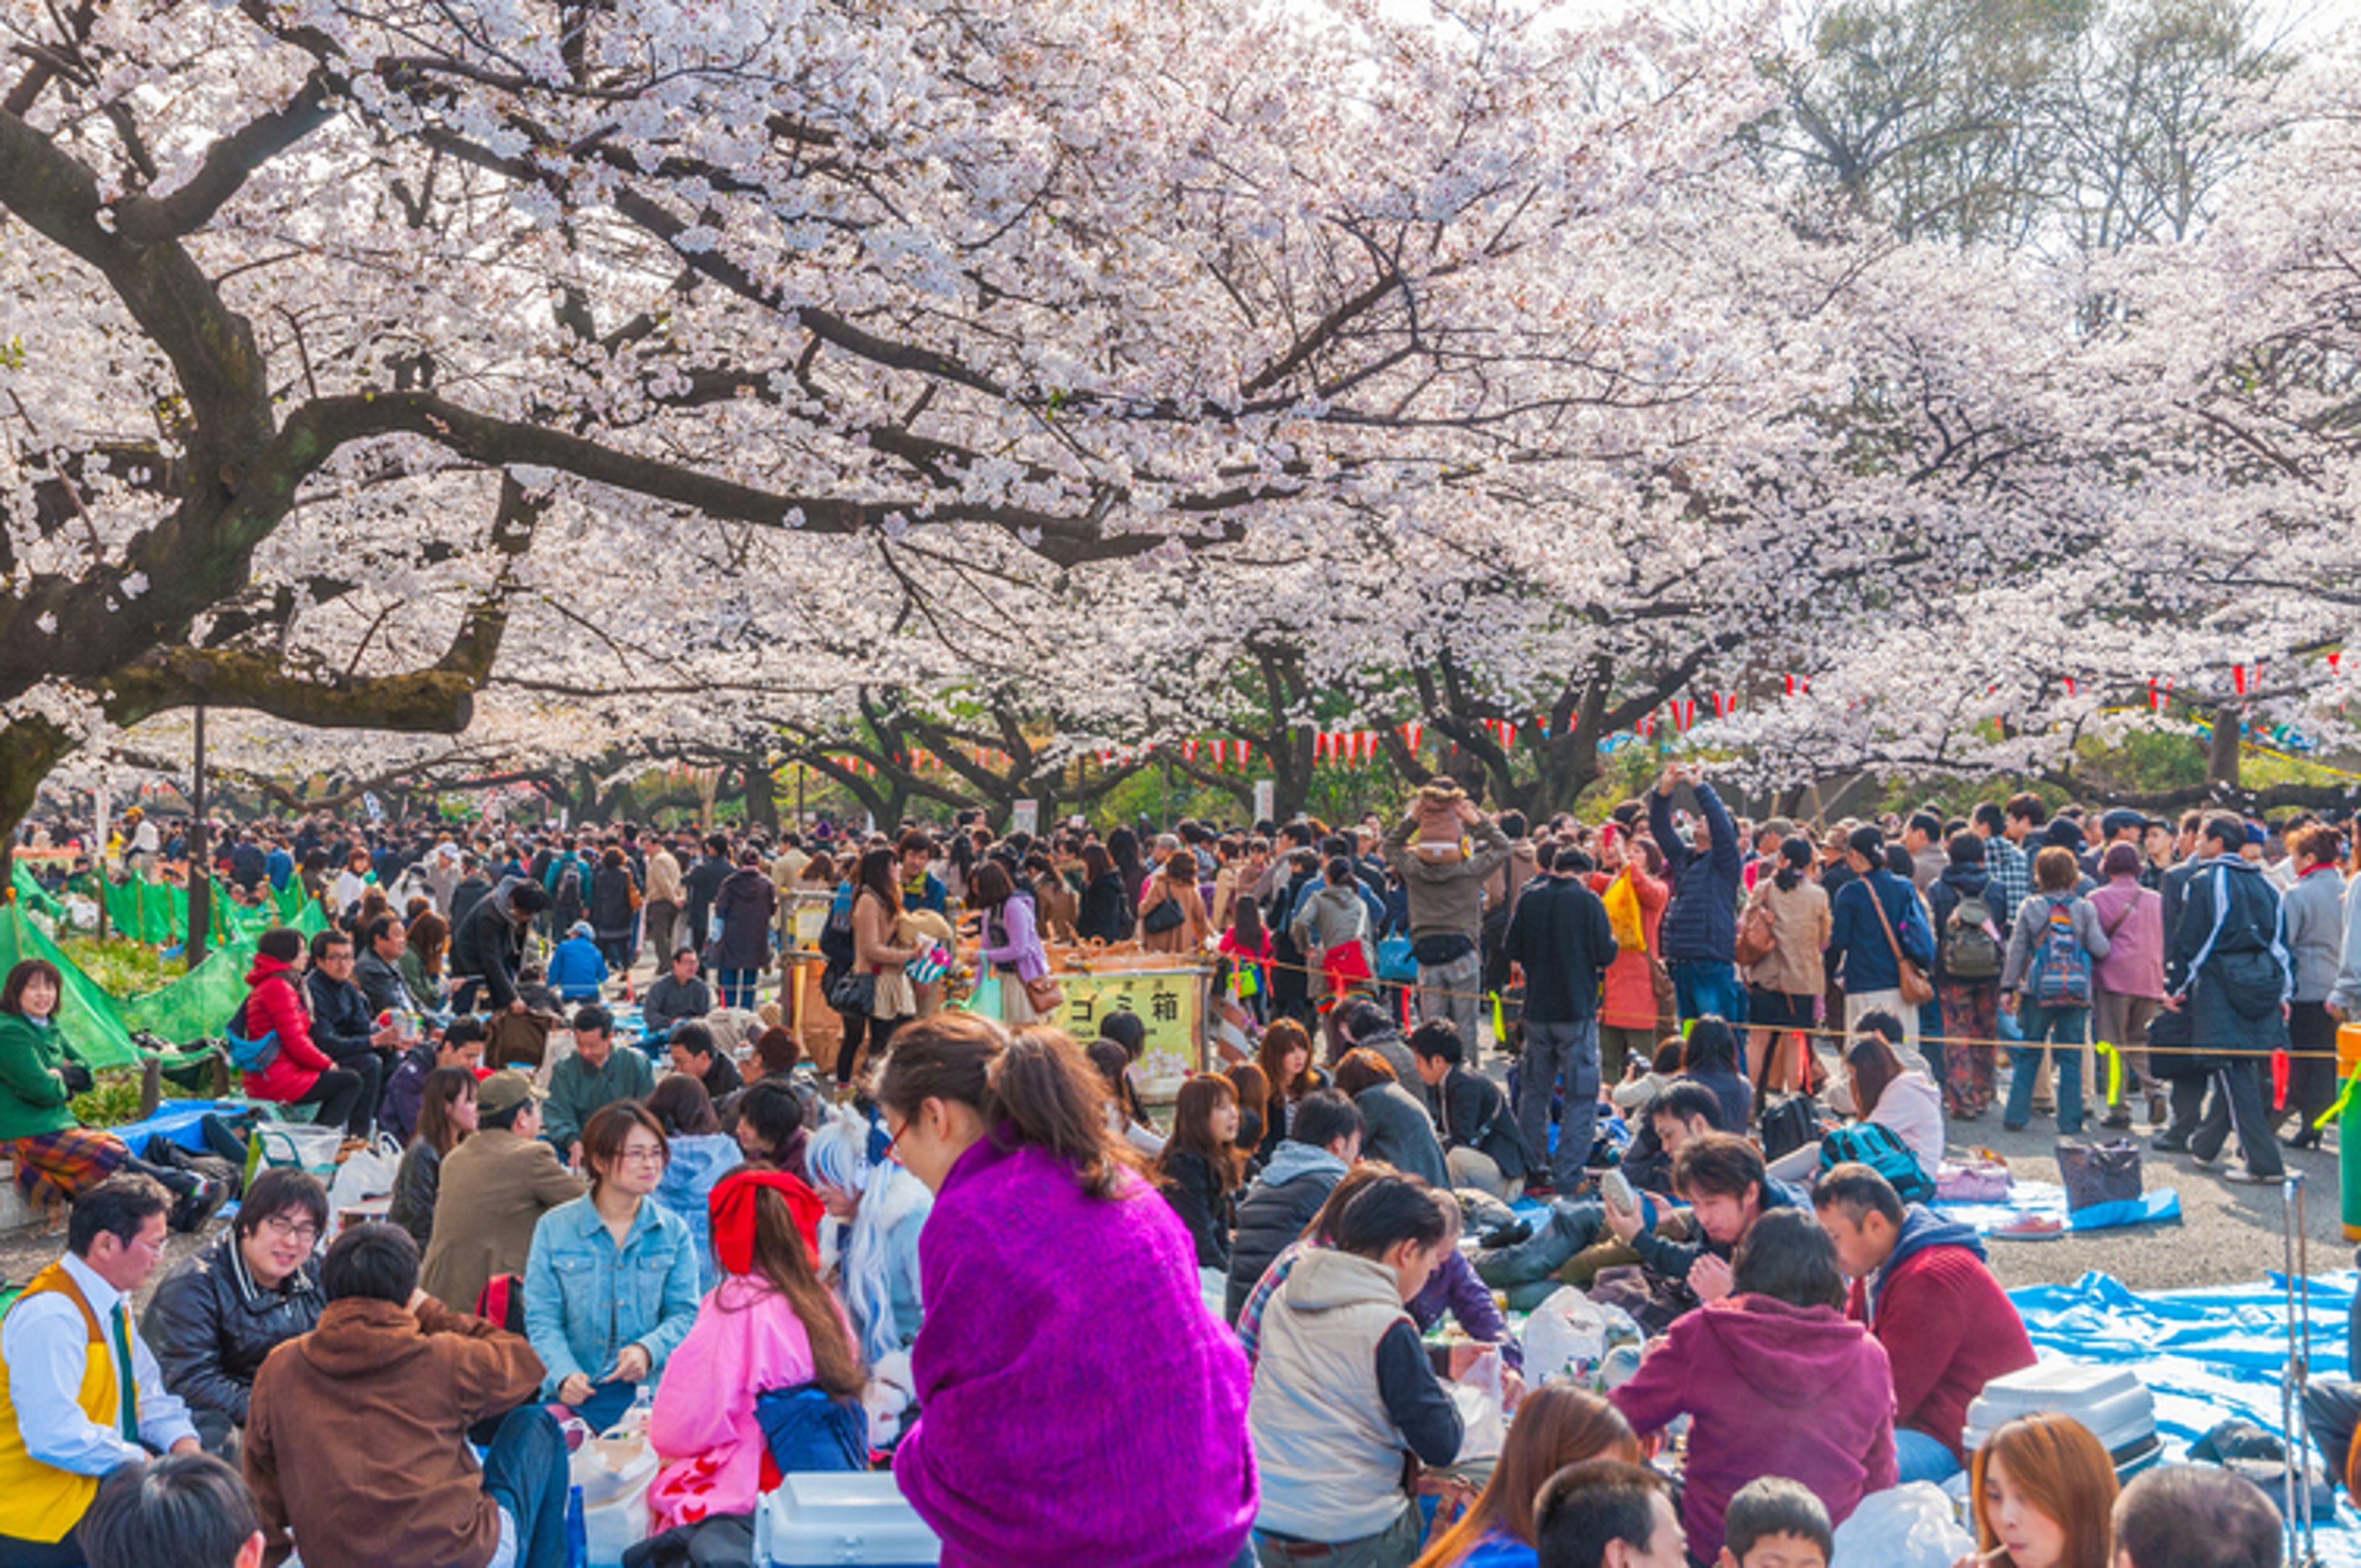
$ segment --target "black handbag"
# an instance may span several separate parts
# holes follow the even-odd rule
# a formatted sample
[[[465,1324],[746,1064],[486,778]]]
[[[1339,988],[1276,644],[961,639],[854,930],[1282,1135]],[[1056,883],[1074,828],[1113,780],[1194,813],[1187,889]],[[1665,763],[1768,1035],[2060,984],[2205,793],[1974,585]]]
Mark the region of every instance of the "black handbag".
[[[2188,1048],[2196,1044],[2186,1000],[2179,1010],[2158,1010],[2148,1022],[2146,1043],[2152,1052],[2150,1069],[2155,1077],[2167,1080],[2207,1077],[2223,1065],[2220,1057],[2193,1053]]]
[[[1176,896],[1168,896],[1149,909],[1141,918],[1141,929],[1145,934],[1157,935],[1175,929],[1183,924],[1186,916]]]
[[[873,973],[847,972],[837,979],[828,989],[827,1001],[832,1010],[847,1015],[868,1016],[873,1013],[878,977]]]

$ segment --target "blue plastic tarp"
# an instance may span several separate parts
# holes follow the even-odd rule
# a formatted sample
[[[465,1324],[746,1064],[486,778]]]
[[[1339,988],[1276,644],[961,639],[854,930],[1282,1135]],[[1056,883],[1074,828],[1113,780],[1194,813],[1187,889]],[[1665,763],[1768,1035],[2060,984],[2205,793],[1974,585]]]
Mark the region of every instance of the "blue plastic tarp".
[[[2281,1387],[2291,1348],[2283,1276],[2273,1276],[2265,1283],[2151,1294],[2134,1292],[2105,1274],[2087,1273],[2073,1285],[2028,1287],[2010,1292],[2039,1352],[2077,1361],[2130,1365],[2155,1396],[2158,1426],[2169,1459],[2180,1460],[2191,1443],[2222,1421],[2242,1418],[2275,1432],[2281,1429]],[[2348,1375],[2348,1318],[2360,1277],[2349,1270],[2313,1277],[2308,1312],[2312,1375],[2341,1378]],[[2341,1494],[2336,1519],[2319,1521],[2322,1561],[2337,1568],[2361,1568],[2361,1516]]]
[[[1980,1203],[1947,1203],[1935,1206],[1943,1216],[1972,1226],[1986,1236],[2030,1213],[2063,1220],[2070,1230],[2085,1231],[2180,1219],[2181,1212],[2177,1190],[2153,1189],[2136,1200],[2090,1206],[2077,1212],[2069,1212],[2064,1188],[2059,1184],[2015,1180],[2007,1200]]]

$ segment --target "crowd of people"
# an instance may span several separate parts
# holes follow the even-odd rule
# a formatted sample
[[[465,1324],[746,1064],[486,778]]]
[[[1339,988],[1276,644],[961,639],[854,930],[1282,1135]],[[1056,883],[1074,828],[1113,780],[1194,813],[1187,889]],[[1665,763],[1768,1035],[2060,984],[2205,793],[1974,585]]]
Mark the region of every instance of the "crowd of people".
[[[27,1190],[71,1202],[68,1246],[0,1321],[0,1564],[81,1563],[196,1509],[207,1567],[297,1550],[306,1563],[564,1563],[567,1427],[639,1431],[656,1453],[653,1562],[747,1563],[762,1492],[798,1464],[890,1466],[951,1564],[1826,1565],[1834,1529],[1880,1492],[1962,1475],[1983,1561],[2026,1568],[2236,1568],[2276,1562],[2246,1529],[2260,1494],[2217,1471],[2162,1471],[2122,1490],[2097,1440],[2061,1416],[2015,1421],[1967,1449],[1968,1405],[2035,1353],[1974,1233],[1925,1206],[1953,1122],[2152,1124],[2157,1147],[2266,1179],[2334,1096],[2334,1025],[2361,1000],[2361,936],[2337,824],[2050,811],[2037,796],[1830,830],[1736,819],[1708,781],[1679,766],[1597,822],[1487,815],[1446,779],[1431,781],[1396,820],[996,835],[972,817],[939,835],[463,831],[313,820],[225,833],[218,871],[243,898],[294,884],[323,904],[324,929],[262,933],[228,1042],[248,1097],[402,1150],[387,1219],[336,1234],[317,1177],[268,1168],[246,1188],[234,1223],[164,1275],[135,1333],[126,1311],[173,1229],[200,1229],[226,1195],[215,1181],[78,1122],[56,969],[29,959],[0,989],[0,1142]],[[1052,947],[1080,940],[1199,958],[1207,974],[1208,1058],[1159,1123],[1135,1084],[1141,1020],[1117,1011],[1077,1041],[1059,1023]],[[1510,1321],[1571,1287],[1647,1332],[1647,1353],[1604,1394],[1523,1365]],[[1506,1428],[1489,1478],[1449,1528],[1429,1528],[1416,1471],[1454,1472],[1468,1438],[1461,1380],[1484,1364]],[[930,950],[960,942],[997,984],[996,1017],[952,1005]],[[818,1006],[780,1006],[800,980],[797,905],[819,912]],[[2084,1055],[2103,1041],[2123,1070],[2086,1080]],[[135,874],[170,874],[165,838]]]

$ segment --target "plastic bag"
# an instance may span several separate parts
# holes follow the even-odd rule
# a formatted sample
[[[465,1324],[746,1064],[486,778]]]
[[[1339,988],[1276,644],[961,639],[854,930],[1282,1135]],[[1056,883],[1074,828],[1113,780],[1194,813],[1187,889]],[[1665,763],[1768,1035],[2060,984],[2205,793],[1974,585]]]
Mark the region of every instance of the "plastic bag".
[[[589,1568],[619,1568],[624,1552],[648,1537],[651,1524],[649,1492],[658,1467],[656,1456],[643,1434],[609,1434],[584,1442],[570,1456],[569,1482],[582,1489]]]
[[[1587,1387],[1593,1383],[1609,1349],[1607,1311],[1576,1288],[1565,1286],[1549,1296],[1530,1316],[1521,1334],[1524,1376],[1532,1386],[1570,1380]]]
[[[1462,1419],[1464,1435],[1455,1466],[1498,1461],[1505,1441],[1508,1423],[1501,1357],[1497,1350],[1484,1352],[1449,1387]]]
[[[329,1188],[329,1205],[332,1213],[391,1193],[401,1153],[390,1135],[380,1134],[374,1146],[356,1151],[338,1166]]]
[[[1832,1568],[1946,1568],[1976,1552],[1975,1541],[1960,1524],[1951,1498],[1938,1486],[1922,1481],[1869,1495],[1835,1533]]]

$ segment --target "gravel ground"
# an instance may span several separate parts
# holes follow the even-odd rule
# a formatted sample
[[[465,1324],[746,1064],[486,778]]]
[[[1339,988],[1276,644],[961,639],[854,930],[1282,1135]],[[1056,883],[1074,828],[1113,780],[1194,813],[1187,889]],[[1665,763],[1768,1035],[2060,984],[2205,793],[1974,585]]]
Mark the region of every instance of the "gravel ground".
[[[2240,1185],[2198,1168],[2185,1157],[2149,1150],[2142,1157],[2145,1185],[2151,1190],[2169,1187],[2179,1190],[2183,1216],[2181,1222],[2083,1234],[2041,1243],[1991,1242],[1995,1274],[2008,1286],[2072,1282],[2087,1271],[2106,1272],[2136,1289],[2151,1290],[2257,1281],[2283,1269],[2286,1254],[2285,1201],[2280,1188]],[[2311,1271],[2317,1274],[2353,1266],[2355,1247],[2342,1239],[2334,1133],[2322,1152],[2285,1152],[2287,1169],[2302,1177]],[[2057,1182],[2055,1126],[2037,1118],[2024,1133],[2005,1133],[1991,1117],[1952,1131],[1955,1154],[1972,1142],[2002,1153],[2020,1179]],[[2144,1142],[2150,1129],[2136,1128]],[[2086,1140],[2100,1135],[2086,1128]]]

